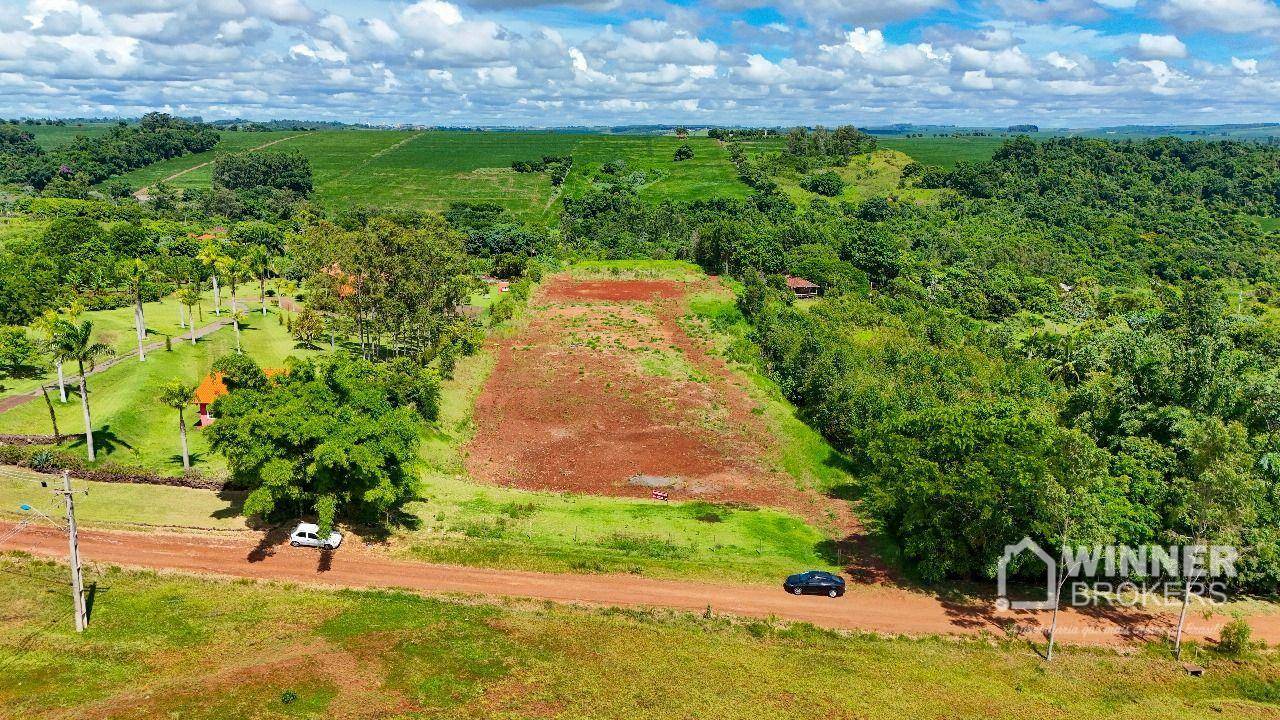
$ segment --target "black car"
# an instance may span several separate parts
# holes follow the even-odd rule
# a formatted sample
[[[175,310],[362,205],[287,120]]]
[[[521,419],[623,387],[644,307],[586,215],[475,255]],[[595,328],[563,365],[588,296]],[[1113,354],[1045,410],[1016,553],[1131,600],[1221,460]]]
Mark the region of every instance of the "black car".
[[[839,576],[825,571],[813,570],[789,576],[784,583],[783,587],[789,593],[797,595],[808,594],[823,594],[833,598],[841,596],[845,593],[845,580]]]

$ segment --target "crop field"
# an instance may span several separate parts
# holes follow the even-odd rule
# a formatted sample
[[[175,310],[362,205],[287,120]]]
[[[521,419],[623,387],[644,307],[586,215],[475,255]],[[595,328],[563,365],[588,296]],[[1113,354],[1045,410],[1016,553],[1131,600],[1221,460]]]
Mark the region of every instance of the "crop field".
[[[317,199],[330,206],[379,205],[442,211],[454,202],[496,202],[528,220],[554,222],[553,205],[562,192],[579,193],[588,187],[591,175],[605,162],[622,158],[631,170],[642,170],[654,176],[639,189],[643,198],[690,200],[714,196],[743,197],[749,190],[739,182],[723,148],[706,138],[688,140],[695,148],[695,158],[677,164],[671,156],[682,142],[675,137],[613,136],[542,132],[489,132],[348,130],[301,133],[278,132],[262,133],[226,132],[215,150],[158,163],[122,176],[133,187],[144,187],[189,169],[169,183],[178,188],[208,187],[212,171],[211,161],[219,153],[243,151],[276,141],[271,150],[297,150],[312,161]],[[553,187],[546,173],[517,173],[510,168],[511,162],[565,154],[574,154],[575,166],[562,189]]]
[[[652,173],[657,178],[641,187],[640,194],[643,199],[654,201],[665,199],[688,201],[718,197],[746,197],[751,190],[740,181],[724,147],[715,140],[695,137],[683,140],[673,136],[620,136],[596,135],[582,137],[573,150],[575,165],[566,183],[567,191],[576,195],[583,190],[602,164],[619,158],[626,162],[628,170]],[[677,148],[686,142],[694,149],[694,158],[674,163],[673,156]]]
[[[159,391],[163,384],[175,378],[191,383],[200,382],[216,358],[234,351],[234,333],[229,325],[200,339],[194,346],[183,338],[173,338],[171,351],[157,350],[149,353],[144,363],[130,357],[88,379],[99,462],[109,461],[150,468],[165,474],[181,474],[176,412],[160,403]],[[278,321],[274,309],[265,319],[253,313],[242,330],[243,349],[265,367],[278,366],[290,354],[305,355],[308,351],[299,348]],[[47,406],[41,397],[0,414],[0,433],[47,434],[51,432]],[[194,468],[216,471],[225,468],[221,456],[210,453],[202,433],[194,429],[195,409],[188,408],[189,441]],[[65,436],[84,432],[79,398],[69,387],[69,402],[61,405],[53,395],[60,429]],[[63,446],[74,452],[83,450],[83,437]],[[132,329],[119,333],[133,343]],[[206,314],[206,322],[212,322],[211,314]]]
[[[1206,677],[1193,680],[1168,655],[1140,652],[1130,656],[1064,647],[1049,672],[1040,657],[1020,643],[891,638],[826,632],[808,626],[663,612],[579,609],[518,602],[490,604],[467,598],[439,599],[394,592],[328,591],[245,581],[230,582],[92,566],[85,572],[92,599],[90,626],[82,638],[71,629],[64,566],[15,556],[0,557],[0,667],[0,718],[262,718],[662,718],[666,717],[781,718],[1108,718],[1133,707],[1149,720],[1272,717],[1279,692],[1274,656],[1261,656],[1237,662],[1202,654]]]
[[[949,168],[961,161],[978,162],[989,160],[995,152],[1008,138],[997,136],[947,137],[941,136],[909,137],[876,136],[880,147],[902,152],[921,163]]]
[[[90,137],[94,137],[105,134],[115,123],[85,123],[83,124],[70,124],[61,126],[53,125],[21,125],[21,129],[32,133],[41,147],[48,150],[70,143],[77,136],[82,135]]]

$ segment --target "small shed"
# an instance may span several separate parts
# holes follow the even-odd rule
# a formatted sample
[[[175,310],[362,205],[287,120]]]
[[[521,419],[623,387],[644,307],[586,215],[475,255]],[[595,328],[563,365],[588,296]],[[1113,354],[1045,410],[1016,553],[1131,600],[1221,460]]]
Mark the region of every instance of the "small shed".
[[[818,297],[821,291],[820,287],[806,279],[793,276],[786,276],[786,282],[787,286],[795,295],[796,299],[805,299]]]

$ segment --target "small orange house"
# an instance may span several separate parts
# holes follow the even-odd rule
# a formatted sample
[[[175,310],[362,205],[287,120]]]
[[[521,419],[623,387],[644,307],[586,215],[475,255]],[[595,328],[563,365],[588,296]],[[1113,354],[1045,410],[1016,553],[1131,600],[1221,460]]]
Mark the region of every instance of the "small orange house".
[[[212,372],[205,377],[197,387],[193,395],[192,402],[197,405],[199,412],[199,418],[198,427],[204,427],[213,423],[214,419],[209,412],[209,406],[219,397],[230,392],[223,379],[223,372]],[[263,373],[269,378],[283,374],[287,371],[283,368],[264,368]]]

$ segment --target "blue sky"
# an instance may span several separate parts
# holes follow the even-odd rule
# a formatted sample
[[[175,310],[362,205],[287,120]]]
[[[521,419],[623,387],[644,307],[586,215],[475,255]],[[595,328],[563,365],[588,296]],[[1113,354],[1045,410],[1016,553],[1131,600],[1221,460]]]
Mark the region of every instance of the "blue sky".
[[[155,108],[213,118],[319,118],[388,123],[531,125],[666,123],[871,125],[896,122],[985,125],[1031,122],[1049,127],[1127,124],[1280,121],[1280,5],[1274,0],[738,0],[643,2],[628,0],[416,0],[93,0],[0,0],[0,116],[134,115]]]

